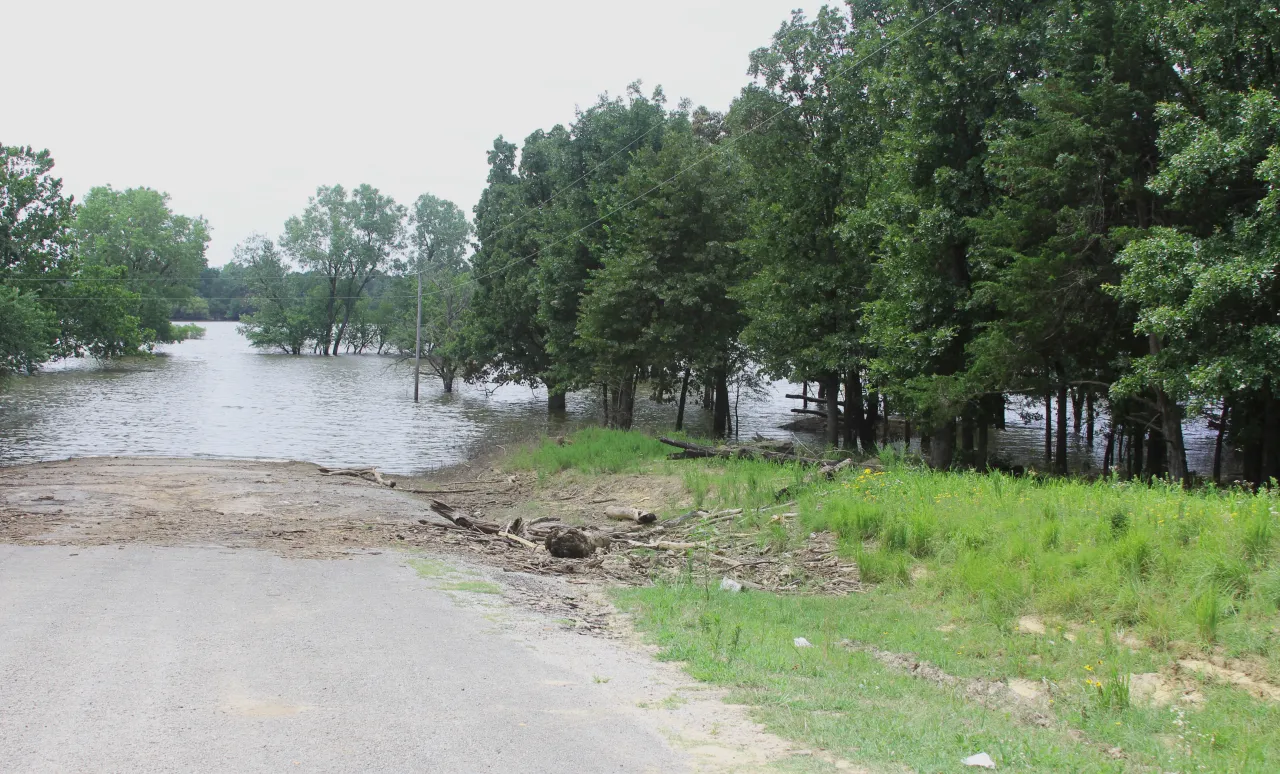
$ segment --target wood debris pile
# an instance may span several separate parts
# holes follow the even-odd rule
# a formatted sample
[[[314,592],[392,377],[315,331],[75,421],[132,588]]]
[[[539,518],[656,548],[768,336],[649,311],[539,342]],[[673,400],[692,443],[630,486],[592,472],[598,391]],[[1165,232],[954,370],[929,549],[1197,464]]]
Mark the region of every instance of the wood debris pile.
[[[695,582],[718,584],[722,578],[732,578],[745,588],[794,593],[845,594],[861,590],[856,564],[839,559],[832,534],[816,533],[798,541],[769,541],[763,535],[787,534],[785,530],[768,530],[769,525],[785,526],[798,514],[783,511],[794,502],[748,512],[738,509],[692,512],[660,522],[655,515],[639,509],[610,508],[606,516],[613,521],[610,528],[573,526],[547,516],[525,522],[521,517],[504,524],[482,520],[434,498],[429,505],[434,519],[422,518],[412,532],[436,532],[445,543],[483,554],[506,569],[541,574],[581,575],[641,586],[659,579],[675,580],[684,577]]]

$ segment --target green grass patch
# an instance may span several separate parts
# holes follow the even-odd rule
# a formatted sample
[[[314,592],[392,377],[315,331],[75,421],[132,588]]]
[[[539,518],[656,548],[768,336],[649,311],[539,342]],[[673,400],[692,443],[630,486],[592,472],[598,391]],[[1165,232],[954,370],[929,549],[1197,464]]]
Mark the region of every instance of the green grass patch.
[[[637,625],[662,647],[661,658],[684,662],[692,677],[731,689],[730,701],[749,704],[772,731],[861,764],[924,771],[964,771],[961,759],[984,750],[1004,769],[1020,771],[1273,771],[1280,760],[1280,735],[1274,733],[1280,710],[1232,688],[1209,683],[1200,686],[1206,701],[1196,708],[1138,706],[1130,699],[1128,674],[1156,671],[1168,660],[1161,652],[1123,648],[1099,626],[1076,629],[1074,643],[1052,624],[1045,636],[1023,635],[991,622],[977,604],[952,606],[921,585],[882,584],[869,593],[843,597],[783,596],[754,592],[709,594],[696,582],[618,591],[618,602],[636,615]],[[887,667],[867,653],[841,645],[845,641],[869,643],[888,651],[914,654],[961,678],[1022,678],[1052,686],[1051,728],[1020,723],[1005,712],[981,706],[956,688],[918,678]],[[1104,751],[1119,746],[1127,757],[1118,761]],[[814,647],[795,649],[794,637],[806,637]],[[1069,728],[1083,732],[1083,738],[1072,737]]]
[[[438,588],[449,591],[457,591],[487,594],[501,594],[502,588],[498,585],[487,581],[469,580],[465,580],[441,584]]]
[[[435,559],[427,558],[414,558],[407,561],[408,566],[413,569],[421,578],[436,578],[443,577],[457,570],[446,563]]]
[[[648,468],[654,461],[663,459],[672,449],[654,438],[640,433],[598,428],[586,428],[570,435],[562,445],[553,439],[546,439],[538,443],[515,450],[506,461],[511,468],[536,470],[542,477],[569,470],[577,470],[592,474],[637,472]]]

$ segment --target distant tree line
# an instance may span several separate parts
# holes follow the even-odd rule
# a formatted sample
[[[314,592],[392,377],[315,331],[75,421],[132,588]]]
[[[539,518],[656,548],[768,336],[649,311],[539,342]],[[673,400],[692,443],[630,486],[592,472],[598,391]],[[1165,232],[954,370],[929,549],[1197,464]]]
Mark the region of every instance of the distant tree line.
[[[554,409],[566,391],[597,385],[614,425],[629,426],[639,384],[684,403],[691,384],[713,407],[713,431],[728,431],[728,381],[755,362],[771,375],[821,385],[830,444],[875,451],[877,426],[890,411],[927,440],[932,465],[986,464],[988,434],[1014,396],[1040,402],[1051,429],[1045,456],[1065,473],[1068,429],[1106,414],[1106,462],[1134,475],[1187,476],[1182,420],[1197,413],[1211,417],[1224,443],[1242,448],[1246,477],[1259,484],[1280,476],[1280,144],[1280,18],[1270,5],[1238,0],[854,2],[807,17],[797,12],[749,62],[753,81],[724,116],[633,89],[579,112],[570,125],[535,131],[519,147],[499,137],[489,155],[489,183],[476,208],[475,296],[464,335],[468,374],[547,386]]]

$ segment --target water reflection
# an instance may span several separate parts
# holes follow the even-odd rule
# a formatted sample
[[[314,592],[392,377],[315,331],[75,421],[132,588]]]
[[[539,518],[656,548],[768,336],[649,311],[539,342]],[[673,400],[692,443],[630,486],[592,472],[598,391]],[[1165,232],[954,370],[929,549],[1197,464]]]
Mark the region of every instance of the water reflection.
[[[168,347],[159,357],[100,366],[86,360],[60,364],[33,377],[11,379],[0,391],[0,437],[12,444],[5,461],[33,461],[95,455],[144,455],[307,460],[330,465],[373,464],[389,472],[412,473],[461,462],[492,446],[598,421],[599,395],[587,392],[569,395],[567,418],[549,418],[543,391],[510,385],[490,392],[475,386],[459,384],[454,395],[443,394],[438,381],[425,377],[421,403],[412,403],[412,375],[392,358],[375,356],[297,357],[254,351],[231,323],[205,323],[206,338]],[[760,396],[742,395],[737,410],[741,437],[793,438],[817,446],[821,434],[781,429],[796,417],[789,410],[798,404],[782,397],[797,386],[778,381]],[[1010,410],[1007,431],[993,433],[992,449],[1019,464],[1037,463],[1043,456],[1043,424],[1025,424]],[[636,422],[641,428],[666,429],[674,425],[675,406],[637,399]],[[1212,466],[1212,437],[1202,428],[1189,428],[1188,445],[1193,467],[1205,472]],[[1101,442],[1091,450],[1073,437],[1071,456],[1076,467],[1101,464]],[[686,411],[689,429],[709,427],[710,419],[695,403]]]

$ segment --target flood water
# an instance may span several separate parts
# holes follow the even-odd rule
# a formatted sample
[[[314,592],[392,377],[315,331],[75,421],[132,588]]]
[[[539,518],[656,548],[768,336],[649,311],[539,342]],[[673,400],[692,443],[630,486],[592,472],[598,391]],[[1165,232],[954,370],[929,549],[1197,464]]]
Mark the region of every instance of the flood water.
[[[412,371],[389,356],[348,355],[332,358],[270,354],[254,350],[230,322],[212,322],[204,338],[166,347],[158,356],[104,364],[86,360],[56,364],[35,376],[13,378],[0,386],[0,464],[84,456],[125,455],[302,460],[331,465],[374,465],[387,472],[408,474],[456,464],[496,446],[599,421],[599,393],[585,392],[568,395],[567,418],[548,418],[544,392],[514,385],[491,389],[458,383],[454,395],[443,394],[438,380],[424,373],[420,403],[412,402]],[[741,394],[737,411],[740,437],[791,438],[817,446],[817,433],[784,430],[799,402],[782,397],[799,387],[778,381],[759,395]],[[992,447],[1001,457],[1017,464],[1039,464],[1043,458],[1043,423],[1026,423],[1011,409],[1006,431],[993,433]],[[674,427],[675,406],[637,398],[636,423],[642,429],[661,430]],[[1212,467],[1213,438],[1201,424],[1187,426],[1190,467],[1207,473]],[[1074,468],[1101,463],[1101,441],[1091,449],[1073,436],[1071,454]],[[691,399],[685,422],[692,433],[709,426],[710,419]]]

